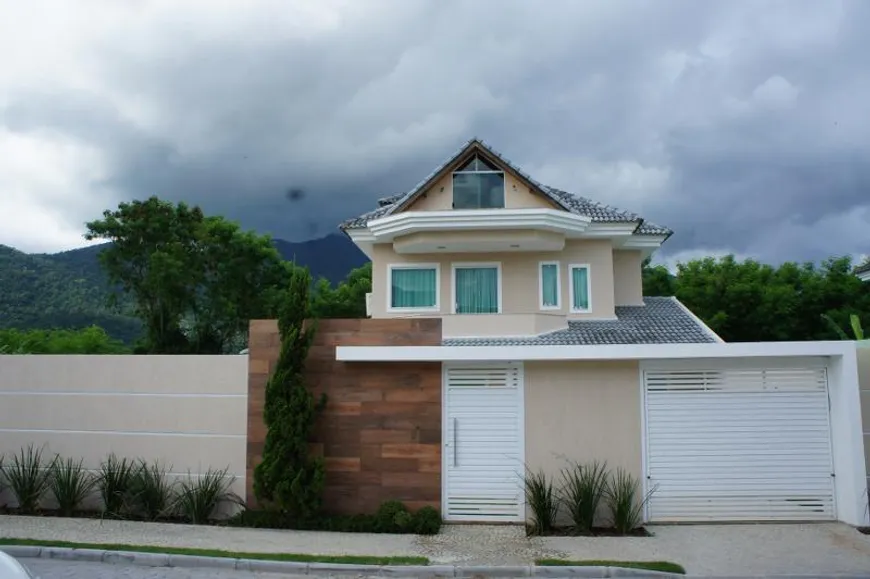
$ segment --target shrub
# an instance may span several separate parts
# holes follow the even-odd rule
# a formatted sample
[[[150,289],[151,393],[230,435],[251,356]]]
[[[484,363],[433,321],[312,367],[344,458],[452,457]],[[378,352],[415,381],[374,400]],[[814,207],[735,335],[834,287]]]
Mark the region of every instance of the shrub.
[[[119,459],[113,452],[101,464],[97,483],[103,503],[104,513],[118,517],[124,515],[129,508],[130,496],[135,470],[135,463],[125,458]]]
[[[50,484],[50,489],[58,505],[60,513],[65,516],[72,516],[93,489],[96,483],[95,477],[91,473],[84,469],[82,458],[76,463],[71,457],[64,460],[57,458],[54,463]]]
[[[389,533],[399,532],[402,530],[398,523],[404,520],[404,515],[409,514],[407,507],[401,501],[391,500],[381,504],[375,516],[375,525],[378,532]]]
[[[169,513],[172,509],[174,498],[174,484],[167,480],[167,469],[161,467],[157,461],[149,465],[145,460],[140,460],[130,482],[130,495],[133,506],[139,514],[150,520],[154,520]]]
[[[18,502],[19,510],[24,513],[32,513],[36,511],[43,496],[48,489],[51,481],[55,458],[48,464],[43,464],[42,448],[36,448],[32,444],[25,448],[20,449],[19,453],[12,456],[8,464],[4,465],[3,472],[9,487]]]
[[[562,500],[570,516],[575,533],[581,534],[591,534],[599,506],[608,486],[608,472],[605,462],[594,461],[588,464],[574,463],[562,472],[563,481]]]
[[[539,535],[547,533],[552,530],[555,525],[559,507],[558,497],[552,481],[543,470],[532,472],[527,468],[524,484],[526,502],[532,510],[532,532]]]
[[[195,524],[204,523],[210,520],[218,506],[225,502],[244,503],[239,497],[229,491],[233,478],[228,476],[229,467],[221,470],[209,470],[195,478],[188,474],[187,481],[181,481],[176,505],[179,512],[188,522]]]
[[[438,534],[442,525],[442,518],[438,510],[430,506],[425,506],[414,513],[411,525],[412,532],[421,535],[433,535]]]
[[[412,514],[406,509],[398,509],[394,505],[387,508],[394,510],[393,527],[384,528],[379,521],[377,514],[342,515],[320,516],[304,520],[292,518],[286,513],[276,510],[243,510],[226,521],[229,526],[259,528],[327,531],[340,532],[375,533],[393,532],[398,533],[413,533],[431,535],[439,533],[442,521],[439,512],[431,507],[424,507]]]
[[[622,468],[618,468],[608,482],[605,497],[610,510],[614,529],[621,534],[628,534],[642,524],[643,510],[655,489],[651,489],[646,495],[641,497],[639,481],[633,476]]]
[[[398,532],[403,533],[407,532],[410,528],[412,524],[413,520],[413,515],[408,511],[399,511],[395,516],[393,520],[394,527]]]

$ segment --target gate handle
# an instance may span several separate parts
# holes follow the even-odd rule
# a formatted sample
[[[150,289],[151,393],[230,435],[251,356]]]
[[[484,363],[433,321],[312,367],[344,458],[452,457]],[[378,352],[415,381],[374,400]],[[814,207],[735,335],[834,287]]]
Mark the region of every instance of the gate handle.
[[[454,417],[453,422],[453,466],[456,467],[458,466],[457,453],[457,442],[456,444],[457,439],[458,419]]]

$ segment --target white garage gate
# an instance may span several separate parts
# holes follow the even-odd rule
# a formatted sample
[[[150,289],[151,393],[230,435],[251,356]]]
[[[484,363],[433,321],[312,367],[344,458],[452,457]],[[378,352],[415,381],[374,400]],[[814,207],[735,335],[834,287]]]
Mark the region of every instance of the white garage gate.
[[[645,417],[645,464],[648,489],[654,489],[649,501],[647,517],[650,522],[785,520],[832,520],[836,518],[832,458],[828,383],[824,363],[820,361],[759,368],[670,367],[645,368],[643,373]]]

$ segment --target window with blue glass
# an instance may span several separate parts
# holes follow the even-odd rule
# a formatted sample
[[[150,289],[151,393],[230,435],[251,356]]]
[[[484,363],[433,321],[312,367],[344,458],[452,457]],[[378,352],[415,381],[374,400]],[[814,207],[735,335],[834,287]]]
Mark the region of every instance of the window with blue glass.
[[[480,209],[505,208],[505,176],[503,171],[480,157],[475,155],[453,173],[453,209]]]
[[[557,262],[542,262],[540,265],[540,287],[541,309],[560,309],[560,291],[559,266]]]
[[[571,312],[586,312],[590,311],[590,286],[589,265],[570,265]]]
[[[499,299],[499,272],[497,266],[463,266],[454,268],[455,300],[454,308],[456,314],[484,314],[499,313],[500,308]]]
[[[395,309],[437,309],[438,305],[437,268],[433,266],[410,266],[408,267],[394,267],[390,269],[390,308]]]

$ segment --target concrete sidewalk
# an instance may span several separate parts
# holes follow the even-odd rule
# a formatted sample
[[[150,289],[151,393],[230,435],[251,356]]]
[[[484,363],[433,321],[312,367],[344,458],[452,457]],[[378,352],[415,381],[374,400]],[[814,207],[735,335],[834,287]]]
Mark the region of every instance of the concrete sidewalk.
[[[0,516],[0,538],[6,537],[79,542],[198,548],[257,553],[299,553],[329,555],[426,556],[435,564],[470,566],[487,565],[530,565],[537,558],[596,559],[648,561],[665,560],[683,565],[690,575],[732,576],[870,575],[870,538],[847,526],[839,524],[662,526],[649,528],[656,536],[644,538],[578,538],[568,537],[526,538],[521,528],[504,526],[446,526],[440,535],[429,537],[266,530],[46,517]]]

